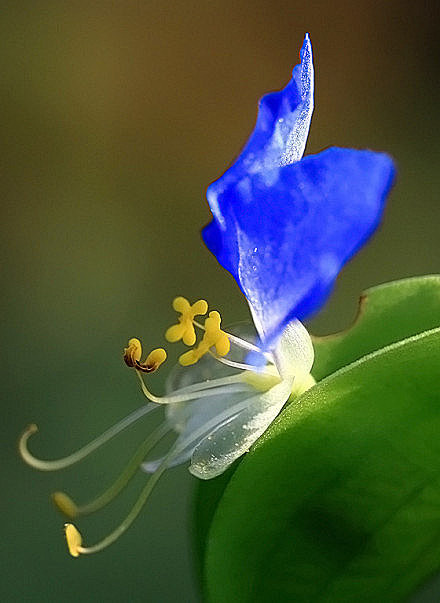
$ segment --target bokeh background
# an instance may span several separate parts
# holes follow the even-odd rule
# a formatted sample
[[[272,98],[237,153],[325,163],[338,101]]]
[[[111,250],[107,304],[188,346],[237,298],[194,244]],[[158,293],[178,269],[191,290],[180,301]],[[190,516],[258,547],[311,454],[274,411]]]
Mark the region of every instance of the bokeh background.
[[[316,74],[316,104],[307,153],[335,144],[389,151],[396,159],[400,173],[381,228],[369,245],[345,269],[328,306],[311,324],[316,333],[330,332],[346,326],[354,316],[359,293],[368,287],[391,279],[439,271],[440,172],[439,167],[439,26],[436,2],[347,0],[341,1],[256,0],[76,2],[22,2],[2,2],[0,22],[2,111],[2,174],[3,382],[1,434],[1,601],[105,601],[199,602],[191,555],[191,492],[194,480],[183,467],[169,472],[160,484],[138,521],[119,543],[101,555],[73,560],[66,554],[61,518],[48,501],[51,490],[65,489],[81,502],[95,495],[114,478],[150,424],[145,420],[81,464],[57,474],[42,474],[29,469],[16,457],[17,434],[32,420],[41,427],[31,446],[42,458],[64,455],[144,402],[133,375],[121,362],[121,350],[129,337],[138,336],[151,348],[162,344],[164,331],[174,317],[169,304],[176,294],[205,298],[222,311],[226,324],[247,318],[247,307],[231,277],[222,270],[201,243],[199,230],[210,218],[204,196],[206,186],[228,166],[253,127],[258,96],[287,83],[305,32],[309,30],[314,47]],[[128,510],[145,479],[141,473],[112,507],[78,524],[91,544],[115,526]]]

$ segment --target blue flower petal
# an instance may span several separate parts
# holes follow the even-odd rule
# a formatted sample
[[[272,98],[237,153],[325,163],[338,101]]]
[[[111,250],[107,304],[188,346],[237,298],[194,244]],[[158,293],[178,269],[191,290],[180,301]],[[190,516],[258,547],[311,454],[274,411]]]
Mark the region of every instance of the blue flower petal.
[[[227,186],[243,177],[246,173],[253,173],[292,163],[302,158],[306,144],[313,110],[314,78],[312,49],[309,35],[306,34],[300,53],[300,64],[294,67],[291,80],[284,89],[266,95],[259,100],[258,113],[255,128],[242,152],[235,162],[216,183],[217,187]],[[211,208],[214,213],[216,209],[212,204]]]
[[[291,80],[284,89],[266,95],[260,99],[256,124],[254,130],[240,155],[234,163],[207,191],[208,199],[212,213],[220,226],[224,227],[222,214],[217,205],[217,198],[220,193],[248,174],[271,169],[300,160],[303,155],[307,140],[313,110],[314,80],[313,57],[309,34],[306,34],[300,53],[300,64],[294,67]],[[215,245],[221,245],[221,237],[217,236],[217,223],[213,222],[204,229],[204,241],[217,258],[221,251]],[[223,265],[232,272],[233,268],[227,265],[227,259],[225,255]]]
[[[392,183],[394,172],[393,161],[386,154],[333,147],[316,155],[311,155],[293,164],[247,174],[237,181],[214,183],[209,187],[208,196],[215,220],[204,229],[203,236],[206,244],[224,267],[233,274],[249,303],[257,329],[264,340],[269,342],[280,334],[284,326],[294,317],[303,319],[321,307],[328,295],[341,268],[374,231],[381,217],[385,199]]]
[[[300,64],[294,67],[291,80],[284,89],[266,95],[260,99],[256,124],[254,130],[238,160],[229,171],[228,177],[238,173],[243,169],[250,173],[292,163],[301,159],[305,149],[313,111],[314,77],[312,49],[309,35],[306,34],[300,53]]]

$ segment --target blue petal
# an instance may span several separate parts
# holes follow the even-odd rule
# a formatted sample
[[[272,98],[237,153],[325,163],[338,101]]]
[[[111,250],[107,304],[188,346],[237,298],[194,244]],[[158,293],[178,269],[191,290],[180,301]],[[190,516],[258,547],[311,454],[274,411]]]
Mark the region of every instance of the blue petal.
[[[217,196],[249,173],[271,169],[300,160],[303,155],[307,140],[313,109],[314,77],[312,49],[309,34],[306,34],[300,53],[300,64],[294,67],[291,80],[284,89],[266,95],[260,99],[256,124],[253,132],[237,160],[208,190],[208,199],[212,213],[220,226],[224,227],[222,213],[217,204]],[[217,232],[217,224],[213,222],[204,229],[204,239],[208,247],[217,258],[222,254],[217,245],[221,245],[221,238]],[[223,266],[232,272],[237,259],[228,265],[228,257],[224,254]]]
[[[240,155],[234,163],[217,182],[218,187],[230,185],[234,181],[241,179],[245,174],[265,170],[292,163],[301,159],[305,150],[313,109],[314,79],[313,60],[311,42],[307,33],[300,52],[300,64],[294,67],[291,80],[284,89],[266,95],[260,99],[258,107],[258,115],[254,130]],[[215,207],[211,206],[212,211],[215,212]]]
[[[254,172],[292,163],[301,159],[305,150],[313,109],[314,79],[313,60],[311,42],[307,33],[300,52],[300,64],[294,67],[291,80],[284,89],[266,95],[259,101],[258,114],[255,129],[236,163],[229,171],[234,171],[244,167],[247,172]]]
[[[240,180],[225,186],[217,181],[210,186],[208,196],[215,218],[203,231],[205,243],[223,266],[233,274],[249,303],[259,335],[268,342],[279,335],[285,325],[294,317],[303,319],[321,307],[329,294],[340,269],[377,227],[394,174],[393,161],[386,154],[333,147],[316,155],[309,156],[293,164],[245,175]]]

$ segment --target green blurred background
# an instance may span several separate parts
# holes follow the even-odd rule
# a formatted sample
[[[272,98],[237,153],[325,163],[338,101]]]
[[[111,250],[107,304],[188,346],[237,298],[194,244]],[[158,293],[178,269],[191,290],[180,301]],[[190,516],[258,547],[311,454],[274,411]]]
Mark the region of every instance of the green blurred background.
[[[437,2],[368,1],[300,2],[295,0],[179,2],[165,0],[138,2],[1,2],[2,171],[3,383],[1,439],[2,520],[0,597],[1,601],[110,601],[195,602],[199,600],[191,559],[191,491],[194,479],[181,467],[165,476],[138,521],[119,543],[100,555],[73,560],[66,553],[61,519],[48,500],[50,491],[64,488],[82,503],[111,482],[148,427],[145,420],[82,464],[58,474],[40,474],[26,467],[16,455],[16,436],[32,420],[41,427],[30,446],[41,457],[62,456],[143,403],[134,376],[121,362],[121,350],[130,335],[141,337],[148,348],[163,344],[163,333],[174,317],[169,305],[175,294],[206,298],[223,312],[225,324],[246,318],[249,312],[235,284],[203,247],[198,231],[210,219],[203,191],[228,166],[253,127],[258,96],[287,82],[306,31],[311,32],[316,65],[316,105],[307,153],[333,144],[386,150],[396,158],[400,172],[382,227],[369,246],[344,269],[330,303],[312,325],[316,333],[329,332],[347,326],[355,313],[358,294],[367,287],[392,279],[439,271],[439,48]],[[145,480],[141,473],[111,508],[79,523],[88,543],[94,543],[121,520]]]

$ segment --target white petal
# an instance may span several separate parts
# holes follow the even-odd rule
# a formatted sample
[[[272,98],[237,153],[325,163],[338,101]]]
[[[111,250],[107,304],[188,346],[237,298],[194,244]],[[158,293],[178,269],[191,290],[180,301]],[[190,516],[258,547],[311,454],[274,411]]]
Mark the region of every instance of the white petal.
[[[235,460],[248,451],[250,447],[264,432],[277,416],[290,395],[293,380],[285,380],[264,393],[254,396],[247,401],[247,406],[242,411],[211,431],[196,447],[192,456],[192,461],[189,469],[192,474],[201,479],[211,479],[223,473]]]
[[[278,342],[274,353],[275,363],[280,374],[283,379],[289,379],[296,376],[304,376],[308,374],[313,366],[314,356],[314,348],[309,334],[306,329],[299,320],[293,320],[286,327]]]
[[[223,424],[245,408],[254,390],[249,386],[247,391],[226,395],[213,396],[208,399],[202,397],[191,402],[169,405],[166,409],[166,418],[172,428],[180,434],[174,444],[174,453],[169,462],[170,467],[183,463],[190,459],[193,451],[197,444],[218,426]],[[152,473],[160,464],[164,457],[148,460],[142,464],[142,469],[148,473]]]

